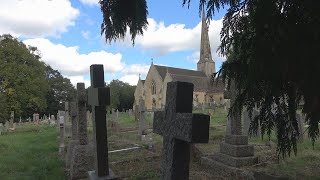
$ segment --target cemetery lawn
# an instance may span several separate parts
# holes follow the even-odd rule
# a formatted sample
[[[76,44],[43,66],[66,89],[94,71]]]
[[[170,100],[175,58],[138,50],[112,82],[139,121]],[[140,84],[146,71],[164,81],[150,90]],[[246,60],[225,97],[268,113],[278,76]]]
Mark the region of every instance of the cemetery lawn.
[[[38,125],[25,124],[21,125],[18,125],[15,132],[8,133],[5,135],[0,136],[0,180],[61,180],[65,179],[63,166],[65,165],[58,156],[58,148],[57,135],[58,135],[56,127],[50,127],[47,125]]]

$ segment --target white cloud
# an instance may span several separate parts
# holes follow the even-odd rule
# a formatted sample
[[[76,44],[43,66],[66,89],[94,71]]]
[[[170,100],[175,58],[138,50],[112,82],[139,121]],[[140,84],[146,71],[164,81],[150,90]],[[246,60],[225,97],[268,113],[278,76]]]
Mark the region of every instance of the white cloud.
[[[88,31],[81,31],[81,34],[84,39],[88,40],[89,38],[90,32]]]
[[[24,41],[25,44],[35,46],[40,50],[42,56],[42,60],[53,68],[58,70],[65,76],[70,77],[73,83],[77,80],[85,81],[81,77],[89,74],[90,64],[103,64],[104,66],[105,73],[112,73],[119,72],[124,69],[125,63],[121,62],[122,56],[120,53],[114,54],[103,51],[91,52],[87,54],[82,54],[78,52],[78,47],[74,46],[68,47],[61,44],[55,44],[47,39],[39,38],[34,39],[29,39]]]
[[[122,75],[123,75],[120,79],[121,81],[129,83],[131,85],[136,85],[138,81],[140,74],[141,79],[145,79],[146,76],[150,67],[150,65],[140,64],[133,64],[125,67],[122,71]]]
[[[148,29],[144,32],[143,36],[137,36],[136,41],[135,39],[136,46],[152,51],[158,55],[164,55],[173,52],[189,50],[195,52],[190,56],[186,58],[191,59],[198,59],[194,62],[198,61],[199,56],[195,57],[200,50],[201,28],[201,20],[194,28],[186,28],[185,24],[171,24],[166,26],[163,22],[156,22],[153,18],[148,18],[148,22],[149,24]],[[222,19],[218,20],[211,20],[209,27],[209,36],[212,55],[213,59],[217,61],[223,61],[223,58],[219,57],[216,51],[220,43],[220,33],[222,26]],[[127,33],[124,40],[124,44],[121,40],[119,43],[121,45],[131,46],[131,41],[129,33]]]
[[[99,0],[80,0],[80,2],[86,5],[92,6],[97,5],[99,5]]]
[[[131,85],[137,85],[139,77],[138,75],[126,75],[120,78],[120,80],[124,82],[129,83]]]
[[[0,11],[0,34],[10,33],[15,36],[36,37],[42,37],[52,35],[56,36],[61,33],[66,32],[68,27],[73,25],[76,23],[74,21],[79,14],[79,11],[72,6],[69,0],[50,0],[52,1],[44,0],[1,0]]]

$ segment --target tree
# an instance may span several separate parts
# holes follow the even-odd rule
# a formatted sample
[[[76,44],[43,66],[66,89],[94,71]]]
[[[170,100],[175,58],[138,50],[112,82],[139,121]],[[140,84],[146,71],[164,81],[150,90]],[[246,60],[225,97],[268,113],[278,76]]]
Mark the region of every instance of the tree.
[[[44,63],[39,61],[40,57],[36,48],[34,47],[27,46],[23,43],[10,35],[0,35],[0,107],[3,108],[0,114],[1,120],[3,121],[9,118],[10,111],[15,111],[16,117],[20,116],[27,117],[33,113],[42,111],[47,107],[45,96],[48,89],[48,85],[45,79],[44,69],[45,69]]]
[[[131,86],[127,83],[125,83],[119,80],[112,80],[109,85],[111,92],[111,103],[110,107],[122,111],[122,109],[132,109],[133,104],[134,100],[134,96],[135,86]]]
[[[58,110],[63,110],[64,108],[64,102],[69,101],[75,100],[76,95],[76,91],[74,87],[71,83],[69,79],[62,76],[58,70],[54,70],[50,65],[46,65],[46,72],[45,70],[46,75],[46,79],[48,83],[49,87],[46,97],[48,106],[47,105],[46,113],[55,114],[57,114]]]
[[[237,106],[241,111],[245,105],[251,113],[253,108],[256,104],[260,109],[260,115],[251,122],[250,133],[255,134],[259,123],[261,126],[262,134],[266,134],[270,137],[271,130],[275,128],[278,140],[277,149],[278,155],[284,157],[292,152],[297,153],[297,139],[299,133],[295,114],[299,103],[303,100],[303,111],[306,115],[306,122],[309,126],[308,134],[314,144],[319,135],[320,107],[320,89],[318,77],[320,70],[320,63],[318,55],[320,48],[320,16],[319,5],[313,0],[236,0],[200,0],[199,8],[200,12],[204,6],[207,11],[207,16],[209,20],[217,9],[228,7],[223,23],[221,34],[221,44],[219,48],[220,53],[228,58],[222,66],[218,74],[228,85],[232,79],[238,92],[234,106],[230,109],[229,115]],[[147,13],[147,7],[137,9],[137,6],[124,7],[125,0],[100,0],[104,20],[102,26],[102,30],[105,34],[106,41],[124,37],[126,30],[125,24],[131,24],[137,21],[136,26],[129,26],[133,40],[136,34],[140,32],[141,28],[145,28],[148,24],[143,20]],[[190,4],[190,0],[183,0],[183,5]],[[138,0],[141,4],[146,4],[146,0]],[[130,13],[124,12],[124,8],[128,8]]]

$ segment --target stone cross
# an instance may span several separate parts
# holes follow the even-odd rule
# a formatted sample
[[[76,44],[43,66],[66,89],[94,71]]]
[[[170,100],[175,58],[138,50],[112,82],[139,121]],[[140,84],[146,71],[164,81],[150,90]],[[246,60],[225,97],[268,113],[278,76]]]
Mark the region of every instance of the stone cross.
[[[84,145],[88,144],[87,128],[86,109],[86,103],[87,99],[86,95],[85,84],[83,83],[77,83],[77,92],[78,110],[78,119],[79,117],[78,131],[79,141],[80,145]]]
[[[70,102],[70,108],[71,124],[72,140],[76,140],[78,137],[78,125],[77,114],[78,116],[77,111],[77,107],[76,102]]]
[[[198,114],[192,114],[193,92],[193,84],[185,82],[169,82],[167,85],[165,111],[156,111],[154,114],[154,122],[153,126],[154,132],[163,136],[163,150],[164,154],[162,160],[162,179],[170,180],[177,179],[189,179],[190,146],[191,143],[208,143],[210,118],[208,115]]]
[[[93,128],[94,144],[95,166],[95,171],[89,171],[89,179],[97,179],[99,178],[112,179],[112,172],[109,168],[108,159],[108,148],[107,137],[106,114],[106,106],[110,105],[110,88],[105,87],[104,76],[104,72],[103,65],[91,65],[90,70],[91,86],[88,91],[88,104],[90,104],[92,108],[93,120]]]
[[[140,114],[139,123],[139,134],[140,136],[143,135],[143,134],[145,130],[145,104],[144,100],[140,97],[139,102],[139,110]]]

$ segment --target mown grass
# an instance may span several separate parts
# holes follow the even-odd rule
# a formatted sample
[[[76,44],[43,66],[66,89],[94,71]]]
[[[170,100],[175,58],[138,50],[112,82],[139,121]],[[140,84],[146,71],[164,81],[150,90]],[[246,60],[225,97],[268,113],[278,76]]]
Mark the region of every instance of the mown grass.
[[[58,158],[57,133],[56,128],[43,125],[36,126],[32,125],[24,125],[18,127],[16,131],[5,135],[0,136],[0,179],[3,180],[60,180],[64,179],[63,162]]]

